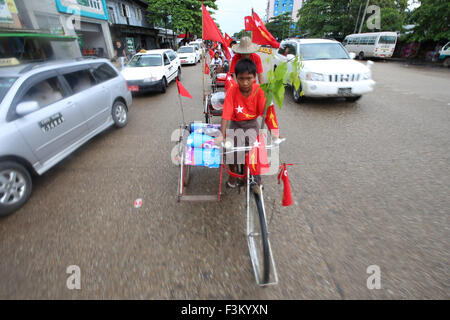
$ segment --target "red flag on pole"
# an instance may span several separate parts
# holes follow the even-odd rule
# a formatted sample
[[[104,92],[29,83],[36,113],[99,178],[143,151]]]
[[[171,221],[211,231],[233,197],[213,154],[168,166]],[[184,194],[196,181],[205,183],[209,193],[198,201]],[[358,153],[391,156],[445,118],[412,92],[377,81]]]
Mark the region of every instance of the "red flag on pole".
[[[269,166],[266,147],[265,146],[264,138],[262,134],[260,134],[254,144],[253,147],[248,154],[248,164],[252,175],[260,175],[265,173],[269,170]]]
[[[279,48],[280,45],[273,36],[266,28],[264,24],[257,14],[254,11],[252,15],[253,17],[253,27],[254,27],[252,34],[252,42],[257,44],[264,45],[269,45],[274,48]]]
[[[282,206],[288,206],[292,205],[293,202],[292,197],[290,185],[287,170],[287,165],[293,165],[291,164],[283,164],[280,168],[280,172],[278,176],[278,184],[282,183],[281,182],[282,179],[284,187],[283,193]]]
[[[177,88],[178,86],[178,91],[180,95],[185,97],[193,99],[192,98],[192,96],[190,94],[183,86],[178,80],[176,77]]]
[[[251,16],[247,16],[244,18],[245,22],[245,31],[253,31],[255,29],[253,17]]]
[[[205,74],[209,74],[210,73],[210,69],[207,63],[205,61]]]
[[[211,59],[213,59],[215,55],[215,52],[211,49],[209,49],[209,54]]]
[[[229,47],[230,47],[231,40],[232,42],[233,40],[226,32],[225,34],[225,40],[228,48]]]
[[[203,35],[202,40],[208,40],[220,42],[225,49],[227,47],[226,42],[223,37],[217,26],[207,10],[206,9],[204,5],[202,3],[203,21]],[[224,50],[226,58],[229,60],[231,59],[231,56],[228,50]]]
[[[276,118],[275,108],[273,104],[272,105],[268,107],[266,115],[265,122],[267,126],[270,130],[277,130],[279,129],[278,125],[277,116]]]
[[[237,84],[232,77],[229,71],[227,74],[225,85],[225,89],[226,91],[232,87]]]

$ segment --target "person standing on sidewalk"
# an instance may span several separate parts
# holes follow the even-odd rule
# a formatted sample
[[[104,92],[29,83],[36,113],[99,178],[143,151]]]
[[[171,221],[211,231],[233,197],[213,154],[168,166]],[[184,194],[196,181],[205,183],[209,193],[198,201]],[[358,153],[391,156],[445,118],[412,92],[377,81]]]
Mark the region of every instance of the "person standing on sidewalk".
[[[115,50],[116,56],[119,60],[121,65],[121,70],[124,68],[125,60],[126,55],[125,50],[120,41],[117,41],[116,43]]]

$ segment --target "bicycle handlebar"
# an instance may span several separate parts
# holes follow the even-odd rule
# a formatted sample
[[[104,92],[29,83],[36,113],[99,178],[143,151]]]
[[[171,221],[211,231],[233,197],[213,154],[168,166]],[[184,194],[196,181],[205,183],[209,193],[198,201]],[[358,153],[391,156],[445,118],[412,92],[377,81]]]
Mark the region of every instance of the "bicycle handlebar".
[[[227,152],[222,152],[225,154],[242,151],[247,151],[251,150],[254,146],[236,147],[232,147],[232,142],[228,140],[226,143],[222,142],[221,145],[224,150],[227,150]],[[280,144],[286,140],[286,138],[282,138],[282,139],[279,138],[272,142],[274,143],[266,146],[266,149],[273,149],[277,147],[279,147]],[[229,145],[226,144],[229,142]]]

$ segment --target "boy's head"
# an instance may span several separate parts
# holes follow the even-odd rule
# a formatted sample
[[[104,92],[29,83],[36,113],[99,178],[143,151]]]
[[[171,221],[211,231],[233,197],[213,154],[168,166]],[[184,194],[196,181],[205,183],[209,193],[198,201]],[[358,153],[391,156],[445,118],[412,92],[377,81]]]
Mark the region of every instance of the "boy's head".
[[[243,91],[248,91],[252,89],[253,84],[256,80],[257,69],[256,65],[252,60],[248,59],[242,59],[238,61],[235,67],[235,73],[237,81],[242,92]]]

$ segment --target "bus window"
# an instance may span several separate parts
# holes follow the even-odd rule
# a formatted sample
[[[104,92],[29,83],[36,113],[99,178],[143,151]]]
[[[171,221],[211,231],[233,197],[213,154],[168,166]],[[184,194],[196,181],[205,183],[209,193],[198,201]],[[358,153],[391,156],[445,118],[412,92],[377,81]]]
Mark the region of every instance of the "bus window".
[[[378,43],[381,44],[395,44],[396,42],[396,36],[380,36]]]
[[[349,40],[347,36],[343,41],[342,43],[344,46],[347,45]]]

